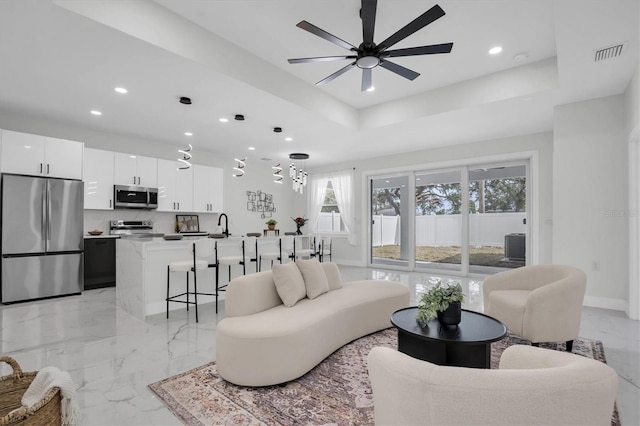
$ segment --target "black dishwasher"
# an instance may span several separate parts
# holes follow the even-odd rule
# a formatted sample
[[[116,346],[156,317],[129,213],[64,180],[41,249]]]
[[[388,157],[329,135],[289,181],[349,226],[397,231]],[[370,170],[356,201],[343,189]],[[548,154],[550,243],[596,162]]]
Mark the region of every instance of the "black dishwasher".
[[[84,240],[84,289],[87,290],[115,286],[116,276],[115,253],[115,238],[88,238]]]

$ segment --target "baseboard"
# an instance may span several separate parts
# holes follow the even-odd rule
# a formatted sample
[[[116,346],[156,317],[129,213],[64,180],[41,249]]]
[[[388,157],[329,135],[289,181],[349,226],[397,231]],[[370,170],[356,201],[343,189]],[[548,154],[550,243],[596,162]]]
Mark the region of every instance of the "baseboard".
[[[606,309],[621,311],[625,312],[627,308],[627,302],[622,299],[616,299],[600,297],[589,296],[585,296],[583,304],[585,306]]]

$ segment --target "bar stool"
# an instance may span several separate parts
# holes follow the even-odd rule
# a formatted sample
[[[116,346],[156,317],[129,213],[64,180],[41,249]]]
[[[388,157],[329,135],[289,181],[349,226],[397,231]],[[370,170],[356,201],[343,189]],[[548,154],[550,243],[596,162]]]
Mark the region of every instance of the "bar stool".
[[[262,259],[266,260],[271,261],[271,266],[273,266],[273,262],[277,260],[282,264],[282,242],[280,238],[274,239],[268,237],[257,243],[258,261],[258,271],[261,271]]]
[[[245,248],[244,239],[230,240],[224,239],[226,240],[216,241],[215,243],[216,289],[215,298],[216,296],[216,313],[218,313],[218,299],[219,293],[226,290],[228,283],[220,287],[219,277],[220,267],[224,265],[228,266],[228,280],[231,281],[231,267],[234,265],[242,265],[242,275],[246,275]]]
[[[293,238],[293,256],[294,260],[304,258],[311,258],[316,256],[314,237],[309,235],[304,236],[297,236]]]
[[[332,259],[332,239],[329,237],[320,237],[317,247],[318,247],[317,255],[320,262],[324,262],[324,256],[328,254],[330,262]]]
[[[247,262],[255,262],[255,271],[257,272],[259,271],[258,262],[258,237],[260,237],[260,233],[247,233],[245,239],[245,255]]]
[[[207,239],[202,239],[192,243],[192,252],[193,256],[192,260],[186,260],[170,262],[167,266],[167,286],[166,309],[166,318],[169,319],[169,302],[184,303],[187,305],[186,309],[189,310],[189,304],[195,305],[196,319],[198,323],[198,313],[197,296],[200,295],[216,296],[217,301],[217,294],[207,293],[202,293],[197,291],[197,270],[203,270],[217,265],[210,264],[207,258],[211,258],[214,254],[215,246],[214,241]],[[170,280],[171,272],[186,272],[186,292],[175,295],[170,297]],[[193,292],[189,291],[189,272],[193,272],[194,278],[194,288]],[[175,300],[175,299],[186,295],[186,300]],[[194,295],[194,301],[190,301],[189,295]]]

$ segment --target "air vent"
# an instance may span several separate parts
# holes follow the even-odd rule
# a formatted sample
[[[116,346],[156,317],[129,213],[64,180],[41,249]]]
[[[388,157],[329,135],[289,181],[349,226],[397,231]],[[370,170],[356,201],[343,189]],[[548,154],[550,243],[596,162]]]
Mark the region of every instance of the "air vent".
[[[623,51],[623,44],[619,44],[617,45],[608,47],[595,51],[594,61],[596,62],[608,59],[614,58],[621,55]]]

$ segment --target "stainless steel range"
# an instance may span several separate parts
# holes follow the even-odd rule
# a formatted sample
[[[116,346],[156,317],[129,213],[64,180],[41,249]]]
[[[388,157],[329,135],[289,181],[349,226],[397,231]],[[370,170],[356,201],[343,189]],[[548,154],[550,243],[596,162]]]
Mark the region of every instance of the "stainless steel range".
[[[153,220],[112,220],[110,223],[110,235],[119,235],[126,238],[142,238],[161,237],[165,235],[162,233],[155,233],[153,230]]]

